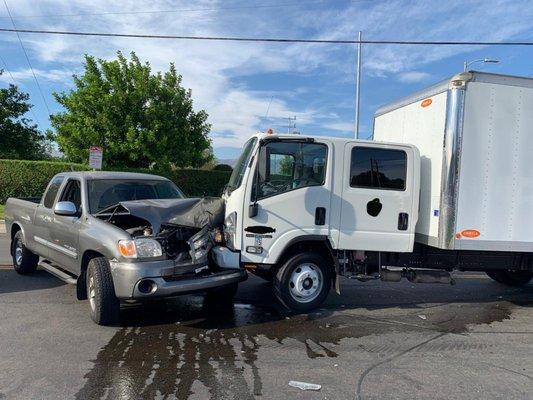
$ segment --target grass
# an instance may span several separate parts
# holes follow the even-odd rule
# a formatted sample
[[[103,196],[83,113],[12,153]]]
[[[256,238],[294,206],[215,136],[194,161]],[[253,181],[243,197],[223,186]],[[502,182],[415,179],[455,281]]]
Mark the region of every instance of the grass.
[[[0,204],[0,220],[3,220],[4,218],[4,214],[5,206],[4,204]]]

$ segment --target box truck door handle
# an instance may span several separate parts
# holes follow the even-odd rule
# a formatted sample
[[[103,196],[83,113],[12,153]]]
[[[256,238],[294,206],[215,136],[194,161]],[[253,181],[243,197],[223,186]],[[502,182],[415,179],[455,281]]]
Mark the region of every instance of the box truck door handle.
[[[315,213],[315,225],[325,225],[326,211],[327,210],[323,207],[317,207]]]
[[[247,232],[257,234],[265,234],[277,232],[275,231],[277,230],[273,228],[268,226],[250,226],[243,229]]]
[[[403,231],[407,230],[408,226],[408,214],[406,213],[399,213],[398,222],[398,230],[403,230]]]

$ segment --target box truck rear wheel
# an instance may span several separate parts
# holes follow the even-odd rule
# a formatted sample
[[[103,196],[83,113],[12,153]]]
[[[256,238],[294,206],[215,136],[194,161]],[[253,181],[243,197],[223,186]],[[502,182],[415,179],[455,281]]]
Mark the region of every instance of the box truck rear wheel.
[[[499,283],[510,286],[519,287],[525,285],[529,283],[533,277],[533,273],[529,271],[520,271],[498,270],[493,270],[485,272],[492,279]]]
[[[295,255],[288,259],[278,271],[273,281],[274,294],[279,301],[289,310],[299,312],[303,312],[311,310],[317,307],[324,301],[328,294],[331,286],[330,267],[327,261],[320,254],[314,253],[304,253]]]

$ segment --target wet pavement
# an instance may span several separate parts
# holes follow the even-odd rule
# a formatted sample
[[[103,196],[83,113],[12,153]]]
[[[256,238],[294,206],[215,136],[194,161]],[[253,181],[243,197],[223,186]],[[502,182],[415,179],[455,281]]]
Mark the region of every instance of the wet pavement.
[[[100,328],[90,321],[86,302],[75,301],[75,289],[40,270],[34,276],[19,276],[9,269],[0,270],[0,398],[157,399],[254,399],[428,399],[529,399],[533,388],[533,285],[518,289],[502,287],[481,274],[459,274],[456,286],[343,281],[341,297],[332,293],[321,310],[301,315],[286,315],[276,307],[268,283],[253,277],[241,285],[233,307],[207,303],[202,296],[188,296],[142,306],[129,306],[123,310],[121,326]],[[287,385],[291,379],[323,385],[319,392],[305,392]]]

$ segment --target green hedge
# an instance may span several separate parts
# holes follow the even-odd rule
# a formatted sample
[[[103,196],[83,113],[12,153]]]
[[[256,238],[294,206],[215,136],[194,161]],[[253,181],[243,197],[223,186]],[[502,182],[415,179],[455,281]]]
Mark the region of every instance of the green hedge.
[[[4,204],[8,197],[36,197],[41,196],[51,178],[59,172],[88,170],[87,165],[61,162],[10,160],[0,160],[0,204]],[[176,183],[187,196],[219,196],[224,186],[229,179],[230,172],[222,171],[194,170],[157,171],[138,169],[117,169],[123,171],[149,173],[164,176]]]

